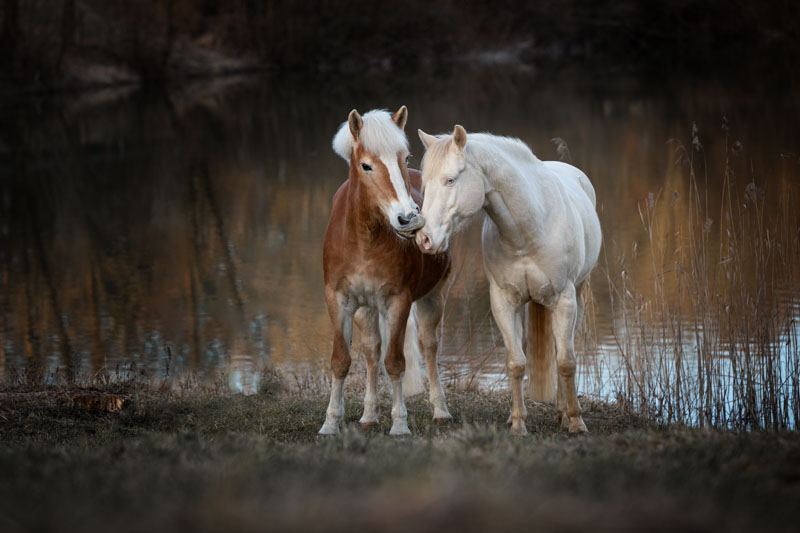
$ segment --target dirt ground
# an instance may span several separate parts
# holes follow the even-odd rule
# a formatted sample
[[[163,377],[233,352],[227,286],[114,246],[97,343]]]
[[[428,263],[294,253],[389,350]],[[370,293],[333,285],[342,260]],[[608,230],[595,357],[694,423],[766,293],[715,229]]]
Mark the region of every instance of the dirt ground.
[[[302,398],[272,390],[251,397],[213,391],[171,392],[152,386],[120,384],[82,389],[44,387],[0,388],[0,530],[6,533],[26,531],[156,531],[169,530],[310,531],[363,530],[468,531],[517,529],[554,530],[796,530],[800,512],[800,440],[797,433],[731,432],[659,426],[629,414],[616,405],[583,402],[590,435],[574,437],[560,431],[553,407],[529,404],[528,438],[512,438],[504,425],[510,405],[508,394],[449,391],[449,406],[456,420],[445,426],[434,425],[424,396],[408,401],[411,438],[390,438],[389,402],[385,397],[380,427],[363,431],[357,422],[361,410],[359,397],[348,396],[342,435],[331,439],[317,436],[327,402],[323,394]]]

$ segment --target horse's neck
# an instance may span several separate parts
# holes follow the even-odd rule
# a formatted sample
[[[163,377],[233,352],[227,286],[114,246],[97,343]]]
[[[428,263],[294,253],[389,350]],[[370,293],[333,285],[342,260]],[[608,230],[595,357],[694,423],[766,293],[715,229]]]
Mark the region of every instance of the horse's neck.
[[[527,154],[518,146],[503,146],[502,142],[498,143],[479,142],[470,152],[473,163],[481,169],[483,175],[486,194],[484,209],[493,222],[497,225],[501,239],[506,240],[512,246],[520,249],[534,244],[542,238],[542,233],[547,224],[547,210],[543,201],[546,175],[546,170],[541,161],[531,154]]]
[[[369,245],[378,235],[384,232],[386,224],[381,215],[379,208],[375,203],[373,198],[367,194],[356,178],[351,175],[347,196],[346,224],[348,237]]]

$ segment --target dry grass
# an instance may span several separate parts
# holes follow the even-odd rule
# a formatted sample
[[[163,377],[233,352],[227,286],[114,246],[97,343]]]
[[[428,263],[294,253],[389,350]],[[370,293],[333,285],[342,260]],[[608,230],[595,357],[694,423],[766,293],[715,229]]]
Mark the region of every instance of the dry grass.
[[[529,439],[511,438],[504,424],[509,408],[508,394],[449,390],[449,403],[456,422],[446,426],[433,425],[429,406],[420,395],[409,400],[411,438],[389,438],[389,399],[384,394],[380,428],[363,432],[357,424],[361,397],[348,394],[342,437],[321,439],[316,433],[323,419],[327,397],[319,392],[300,397],[274,391],[250,396],[232,395],[219,388],[172,389],[138,379],[86,383],[83,387],[18,383],[0,390],[0,527],[4,532],[79,530],[83,531],[200,530],[236,529],[241,531],[390,530],[413,528],[423,531],[537,528],[553,529],[634,530],[659,528],[792,530],[797,522],[800,441],[796,433],[728,432],[658,426],[617,406],[585,401],[586,419],[593,434],[572,439],[558,428],[552,406],[530,405]],[[68,401],[77,391],[85,393],[90,385],[92,394],[121,395],[127,399],[122,411],[91,410]]]
[[[685,190],[654,193],[640,203],[639,216],[647,238],[642,253],[649,254],[650,269],[628,268],[628,263],[637,260],[637,246],[613,260],[606,249],[604,268],[614,317],[612,334],[623,368],[612,384],[619,400],[634,407],[643,416],[665,423],[677,422],[705,427],[764,428],[797,428],[800,415],[800,337],[800,206],[797,189],[789,184],[781,186],[778,177],[769,180],[777,190],[763,191],[760,180],[743,155],[741,144],[729,138],[727,121],[722,126],[727,139],[724,160],[719,166],[722,180],[713,175],[695,126],[690,145],[673,142],[676,165],[672,173],[687,184]],[[709,187],[709,181],[721,181],[721,191]]]

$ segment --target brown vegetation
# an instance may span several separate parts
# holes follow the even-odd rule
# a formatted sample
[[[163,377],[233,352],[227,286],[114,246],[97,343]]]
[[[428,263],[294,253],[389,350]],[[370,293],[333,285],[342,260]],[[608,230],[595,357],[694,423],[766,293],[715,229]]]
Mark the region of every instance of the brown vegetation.
[[[671,142],[674,165],[670,170],[670,186],[641,200],[638,211],[645,236],[641,252],[634,240],[632,249],[619,251],[607,245],[604,266],[614,321],[612,334],[625,368],[614,386],[620,399],[635,405],[644,415],[667,423],[678,422],[702,426],[750,428],[797,428],[800,421],[800,328],[798,322],[800,307],[800,192],[794,183],[776,176],[761,178],[742,156],[743,145],[730,136],[727,120],[723,120],[724,150],[721,161],[709,161],[695,125],[690,143]]]

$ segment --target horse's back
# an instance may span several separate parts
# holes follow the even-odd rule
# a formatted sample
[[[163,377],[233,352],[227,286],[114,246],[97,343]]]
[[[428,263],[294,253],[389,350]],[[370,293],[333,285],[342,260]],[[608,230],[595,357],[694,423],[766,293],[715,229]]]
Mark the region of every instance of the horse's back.
[[[342,243],[345,237],[345,222],[346,198],[350,182],[348,178],[339,188],[336,192],[333,197],[330,217],[326,229],[323,245],[323,272],[326,285],[329,281],[329,277],[332,270],[342,262]]]
[[[350,184],[350,180],[348,179],[339,187],[333,197],[331,209],[331,214],[328,223],[325,239],[326,243],[333,238],[332,232],[336,227],[344,224],[344,216],[346,209],[346,199]]]
[[[581,189],[589,199],[593,208],[596,208],[596,194],[594,188],[586,174],[575,166],[559,161],[543,161],[543,164],[562,178],[562,183],[568,187],[575,183],[577,183]]]

